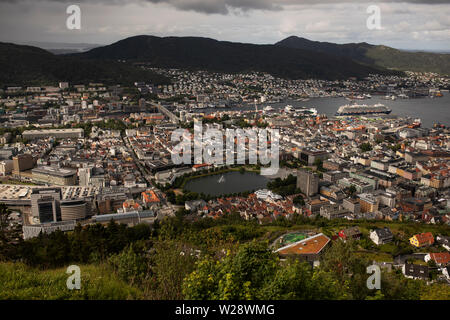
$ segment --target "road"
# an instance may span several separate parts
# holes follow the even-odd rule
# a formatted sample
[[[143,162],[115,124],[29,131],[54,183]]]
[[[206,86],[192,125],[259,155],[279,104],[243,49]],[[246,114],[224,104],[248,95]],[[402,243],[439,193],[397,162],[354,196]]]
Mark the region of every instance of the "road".
[[[140,160],[137,157],[134,151],[128,138],[123,136],[124,143],[127,148],[128,152],[130,153],[140,172],[147,184],[157,195],[161,202],[162,207],[167,210],[159,210],[162,211],[157,214],[162,217],[167,215],[171,217],[176,210],[173,205],[167,202],[166,198],[160,190],[153,185],[152,180],[153,177],[142,164]]]

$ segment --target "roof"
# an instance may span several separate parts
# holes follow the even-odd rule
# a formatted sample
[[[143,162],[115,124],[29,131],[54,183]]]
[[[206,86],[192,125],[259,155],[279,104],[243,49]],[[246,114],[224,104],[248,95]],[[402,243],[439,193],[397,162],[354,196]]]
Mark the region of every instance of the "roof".
[[[424,278],[428,278],[429,276],[429,271],[428,266],[425,266],[413,264],[405,264],[405,274],[406,276],[410,276]]]
[[[360,235],[361,233],[361,232],[357,226],[353,226],[355,227],[352,227],[342,230],[346,237],[351,237],[355,235]]]
[[[386,227],[384,228],[380,228],[373,230],[378,236],[378,237],[383,238],[389,238],[393,236],[390,230]]]
[[[144,192],[142,192],[142,195],[146,203],[156,203],[160,202],[159,198],[153,190],[148,190]]]
[[[284,247],[280,248],[275,251],[282,255],[298,254],[302,255],[303,254],[317,254],[330,242],[330,238],[321,233],[306,239],[296,242]]]
[[[427,233],[423,233],[415,235],[416,238],[419,243],[432,243],[434,242],[434,238],[431,232],[425,232]]]
[[[75,175],[76,174],[76,170],[68,169],[64,169],[56,167],[46,166],[40,166],[33,169],[32,170],[33,173],[38,173],[46,175],[62,177],[70,177]]]
[[[448,264],[450,261],[450,253],[448,252],[445,252],[441,253],[430,253],[430,255],[431,259],[435,261],[438,264]]]

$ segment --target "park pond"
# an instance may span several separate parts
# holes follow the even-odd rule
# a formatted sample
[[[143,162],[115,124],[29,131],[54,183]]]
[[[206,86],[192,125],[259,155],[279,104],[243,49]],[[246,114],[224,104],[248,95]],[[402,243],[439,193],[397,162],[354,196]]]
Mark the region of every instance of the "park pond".
[[[192,179],[187,182],[184,187],[187,191],[213,196],[227,195],[236,193],[249,192],[267,188],[267,182],[271,179],[254,172],[242,172],[233,171],[226,173],[206,176]]]

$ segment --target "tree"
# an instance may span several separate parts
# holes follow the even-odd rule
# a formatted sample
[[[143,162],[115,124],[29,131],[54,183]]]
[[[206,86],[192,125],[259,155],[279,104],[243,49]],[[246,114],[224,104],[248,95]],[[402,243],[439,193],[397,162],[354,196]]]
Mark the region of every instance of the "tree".
[[[303,206],[305,205],[305,202],[302,196],[300,195],[296,196],[293,200],[293,203],[298,205]]]
[[[367,152],[372,150],[372,147],[370,143],[364,143],[359,146],[359,147],[362,152]]]
[[[225,257],[217,261],[211,257],[203,259],[197,263],[196,268],[186,279],[183,284],[183,293],[185,299],[203,300],[214,299],[224,300],[237,299],[241,300],[258,298],[260,289],[265,286],[267,281],[273,277],[277,268],[278,262],[276,255],[272,253],[264,243],[251,242],[240,247],[234,255],[229,250]]]
[[[368,294],[370,293],[366,285],[367,276],[366,272],[366,268],[369,264],[369,261],[355,254],[356,244],[353,240],[349,240],[345,242],[341,241],[334,242],[331,247],[324,254],[321,264],[321,268],[326,271],[332,272],[340,285],[344,286],[348,286],[351,297],[355,299],[365,299]]]
[[[314,161],[314,166],[316,166],[319,171],[323,170],[323,163],[322,159],[318,158]]]
[[[183,299],[182,290],[183,279],[190,273],[193,271],[197,259],[195,250],[190,246],[184,245],[178,242],[172,241],[163,241],[155,243],[153,252],[150,258],[152,277],[152,281],[150,287],[153,300],[154,299],[162,299],[167,300],[172,299],[179,300]]]
[[[301,262],[296,259],[290,259],[286,262],[282,263],[277,256],[268,248],[267,243],[253,241],[238,248],[236,252],[228,251],[225,257],[218,260],[208,257],[201,260],[196,264],[196,268],[186,279],[183,284],[184,299],[221,299],[225,300],[232,299],[238,300],[247,299],[260,299],[264,300],[275,299],[335,299],[347,297],[347,281],[344,286],[339,283],[332,273],[321,269],[314,269],[306,262]]]
[[[13,258],[17,253],[17,245],[22,241],[20,225],[13,222],[11,218],[12,213],[4,203],[0,203],[0,259],[4,259]]]
[[[148,263],[144,257],[135,252],[133,245],[131,245],[118,254],[112,256],[107,260],[113,267],[115,271],[123,280],[132,284],[142,282],[147,276],[149,269]]]

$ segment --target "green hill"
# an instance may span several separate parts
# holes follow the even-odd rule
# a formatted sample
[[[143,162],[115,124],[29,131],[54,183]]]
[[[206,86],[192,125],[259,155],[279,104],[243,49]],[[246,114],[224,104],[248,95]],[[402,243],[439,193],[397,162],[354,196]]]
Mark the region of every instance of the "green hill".
[[[76,57],[56,55],[37,47],[18,45],[7,43],[0,43],[0,86],[54,84],[59,81],[68,81],[74,83],[101,82],[114,84],[119,83],[132,83],[136,81],[146,81],[156,83],[168,83],[167,79],[163,77],[127,64],[117,62],[105,61],[94,61],[84,60]]]
[[[408,52],[381,45],[372,45],[364,42],[360,43],[338,44],[327,42],[312,41],[301,37],[291,36],[275,44],[284,47],[310,50],[322,53],[325,53],[337,56],[350,58],[360,63],[388,69],[406,71],[433,72],[443,74],[450,74],[450,54],[443,54],[423,52]]]
[[[111,61],[124,60],[132,62],[145,62],[152,66],[158,67],[203,70],[232,73],[249,71],[266,72],[278,77],[296,79],[316,78],[325,79],[345,79],[351,77],[363,78],[372,73],[385,74],[392,74],[393,72],[382,68],[364,65],[356,62],[346,57],[330,55],[326,53],[318,53],[313,51],[273,45],[260,45],[219,41],[213,39],[196,37],[168,37],[164,38],[144,35],[125,39],[107,46],[95,48],[87,52],[71,55],[97,61]]]

